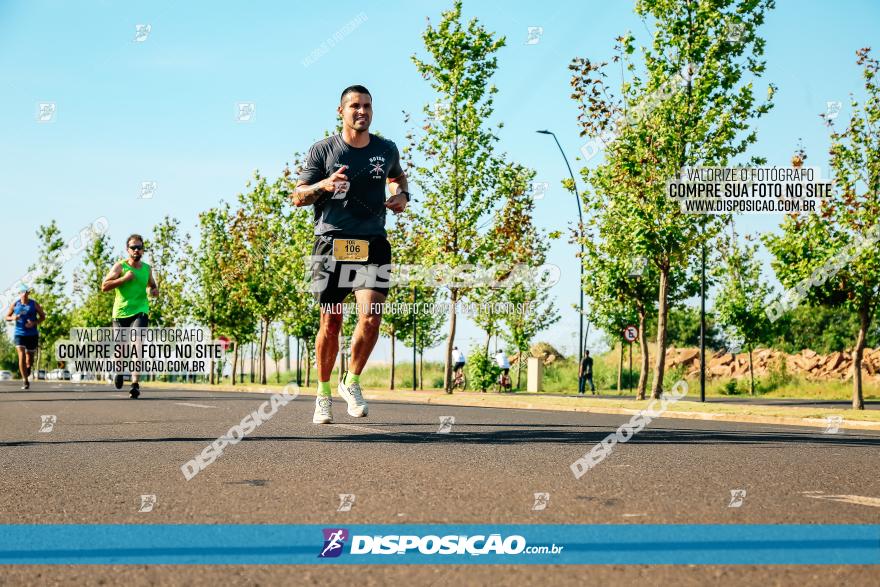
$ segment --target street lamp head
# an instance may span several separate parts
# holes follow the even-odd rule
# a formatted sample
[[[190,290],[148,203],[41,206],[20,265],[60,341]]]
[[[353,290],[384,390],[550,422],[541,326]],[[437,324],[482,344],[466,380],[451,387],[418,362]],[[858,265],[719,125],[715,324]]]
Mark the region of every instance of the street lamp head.
[[[550,135],[554,134],[550,131],[548,130],[538,130],[535,132],[542,134],[546,134]]]

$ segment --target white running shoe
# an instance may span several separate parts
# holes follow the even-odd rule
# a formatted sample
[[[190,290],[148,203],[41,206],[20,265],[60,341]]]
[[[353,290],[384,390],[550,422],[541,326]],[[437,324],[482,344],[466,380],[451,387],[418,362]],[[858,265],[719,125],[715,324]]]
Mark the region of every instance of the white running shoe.
[[[319,396],[316,397],[316,404],[313,419],[313,424],[330,424],[333,422],[332,413],[332,398],[329,396]]]
[[[346,401],[348,406],[347,411],[350,416],[355,418],[368,416],[368,406],[363,397],[360,385],[356,382],[346,388],[343,382],[339,382],[338,391],[341,397]]]

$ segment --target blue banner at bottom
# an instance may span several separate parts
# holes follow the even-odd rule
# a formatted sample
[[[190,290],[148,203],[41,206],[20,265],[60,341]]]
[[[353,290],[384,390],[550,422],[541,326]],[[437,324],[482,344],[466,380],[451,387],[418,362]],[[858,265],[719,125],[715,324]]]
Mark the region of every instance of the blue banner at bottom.
[[[148,525],[0,525],[0,564],[471,564],[751,564],[880,564],[880,525],[353,525]]]

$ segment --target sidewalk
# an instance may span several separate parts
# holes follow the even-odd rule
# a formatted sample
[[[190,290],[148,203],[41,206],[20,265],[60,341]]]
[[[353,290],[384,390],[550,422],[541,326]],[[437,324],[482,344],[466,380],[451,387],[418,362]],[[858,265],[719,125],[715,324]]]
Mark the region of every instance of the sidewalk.
[[[689,394],[687,399],[674,403],[661,417],[668,418],[818,427],[825,429],[828,425],[828,416],[839,416],[844,419],[837,426],[841,429],[864,430],[880,430],[880,409],[854,410],[844,408],[804,407],[751,403],[747,398],[736,404],[727,399],[702,403],[693,401]],[[632,415],[649,406],[650,400],[621,399],[617,397],[571,396],[535,394],[460,392],[449,394],[437,390],[426,391],[365,389],[364,394],[367,400],[409,402],[441,405],[511,409],[543,410]],[[283,390],[283,385],[271,384],[266,386],[189,384],[184,388],[211,391],[274,393]],[[183,388],[182,384],[151,382],[145,386],[164,388]],[[302,389],[306,395],[313,395],[314,389]]]

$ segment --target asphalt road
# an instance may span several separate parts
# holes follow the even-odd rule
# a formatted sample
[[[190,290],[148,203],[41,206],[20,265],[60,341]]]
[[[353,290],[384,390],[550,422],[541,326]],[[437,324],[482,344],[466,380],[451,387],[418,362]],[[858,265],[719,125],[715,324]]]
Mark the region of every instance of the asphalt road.
[[[615,415],[372,402],[369,419],[348,418],[341,400],[334,402],[336,425],[312,425],[313,396],[300,396],[189,482],[179,467],[267,399],[268,395],[184,390],[151,390],[147,384],[139,401],[109,386],[39,381],[26,393],[14,382],[0,382],[0,523],[272,523],[281,524],[436,523],[533,524],[880,523],[880,431],[823,433],[821,429],[659,418],[578,481],[568,466],[630,417]],[[62,567],[26,566],[0,569],[0,584],[109,583],[148,584],[318,584],[344,581],[365,584],[496,584],[501,576],[504,584],[614,584],[637,581],[649,584],[825,585],[845,582],[854,585],[880,583],[879,567],[747,567],[743,566],[587,567],[273,567]],[[533,511],[536,491],[551,494],[546,510]],[[355,495],[351,511],[339,511],[339,494]],[[152,512],[140,512],[143,494],[157,496]],[[450,434],[439,434],[441,417],[455,416]],[[746,490],[740,507],[730,507],[732,490]],[[44,416],[56,416],[51,432],[40,432]]]

